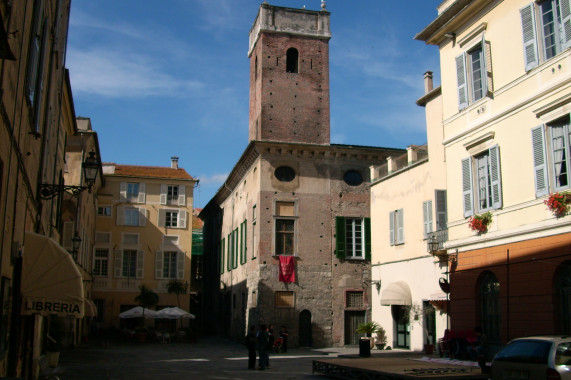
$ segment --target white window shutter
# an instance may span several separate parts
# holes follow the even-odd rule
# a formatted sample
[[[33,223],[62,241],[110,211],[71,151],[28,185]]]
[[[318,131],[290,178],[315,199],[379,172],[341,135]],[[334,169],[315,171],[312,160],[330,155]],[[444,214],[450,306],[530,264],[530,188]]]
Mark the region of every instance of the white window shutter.
[[[399,209],[397,213],[397,223],[398,227],[397,234],[397,242],[400,244],[404,243],[404,216],[403,209]]]
[[[146,199],[145,186],[146,188],[145,183],[139,183],[139,190],[138,199],[138,203],[143,204],[145,203]]]
[[[560,14],[562,22],[562,41],[563,47],[562,45],[562,50],[568,49],[571,45],[571,0],[560,0]]]
[[[423,215],[424,233],[424,237],[427,237],[428,234],[432,232],[432,222],[433,224],[432,215],[432,201],[427,201],[423,202]]]
[[[482,83],[482,96],[485,97],[488,95],[489,88],[488,87],[488,77],[489,79],[488,70],[489,70],[488,63],[488,57],[490,53],[487,48],[486,39],[485,41],[485,36],[483,33],[481,42],[482,56],[482,65],[481,69],[482,77],[481,81]]]
[[[492,199],[494,210],[502,207],[501,179],[500,154],[498,145],[497,145],[490,148],[489,153],[490,151],[491,175]]]
[[[468,217],[474,214],[473,206],[472,181],[472,177],[471,158],[467,158],[462,160],[461,164],[462,168],[462,180],[463,202],[463,209],[464,217]]]
[[[178,200],[178,205],[181,206],[185,206],[186,202],[186,198],[185,191],[186,186],[185,185],[181,185],[179,186],[178,187],[178,195],[179,193]]]
[[[184,210],[179,210],[178,215],[178,227],[181,228],[186,228],[186,226],[187,212]]]
[[[165,227],[166,215],[166,210],[164,209],[159,209],[158,216],[158,226],[161,227]]]
[[[62,239],[62,246],[70,252],[73,248],[72,243],[72,239],[74,232],[74,222],[64,222],[63,224]]]
[[[136,264],[136,278],[143,278],[144,276],[144,251],[140,250],[137,251]]]
[[[117,207],[117,222],[116,220],[117,225],[125,225],[125,212],[124,207]]]
[[[446,194],[446,190],[435,190],[435,197],[436,205],[435,203],[436,217],[436,230],[443,230],[447,229],[447,213]]]
[[[122,269],[123,259],[122,250],[118,249],[116,251],[115,249],[114,266],[114,275],[117,279],[118,278],[122,277]]]
[[[167,185],[165,184],[161,184],[160,187],[160,204],[166,205],[167,203]]]
[[[462,110],[468,106],[468,95],[467,80],[465,64],[466,62],[466,57],[464,53],[456,57],[457,84],[459,110]]]
[[[177,253],[177,269],[176,267],[177,273],[177,279],[181,280],[184,279],[184,269],[185,256],[186,256],[185,252],[181,251],[180,251],[178,252]]]
[[[537,48],[537,39],[535,25],[534,4],[533,2],[528,5],[520,9],[520,13],[522,26],[523,40],[524,56],[525,70],[528,71],[535,67],[539,64],[539,56]]]
[[[163,273],[163,260],[164,255],[163,251],[157,251],[156,253],[155,266],[155,279],[162,279]]]
[[[145,208],[139,208],[139,216],[138,225],[140,226],[144,226],[146,225],[146,221],[147,211]]]
[[[127,183],[125,182],[121,182],[120,185],[120,197],[119,201],[122,202],[126,202],[127,198],[126,193],[127,195]]]
[[[548,194],[548,184],[547,169],[545,141],[543,130],[543,125],[542,125],[532,129],[532,144],[535,179],[535,184],[536,198]]]
[[[394,212],[390,212],[389,216],[390,236],[390,246],[395,245],[395,212],[393,211]]]

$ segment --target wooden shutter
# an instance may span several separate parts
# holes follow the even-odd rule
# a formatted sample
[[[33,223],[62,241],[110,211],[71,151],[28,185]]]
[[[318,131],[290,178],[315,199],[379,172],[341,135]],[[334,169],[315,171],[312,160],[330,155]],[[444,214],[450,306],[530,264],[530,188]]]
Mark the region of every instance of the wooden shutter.
[[[541,125],[532,129],[532,145],[534,165],[536,198],[548,194],[548,184],[547,167],[544,131],[543,125]]]
[[[26,80],[27,92],[28,98],[32,104],[34,104],[37,81],[39,73],[39,65],[42,36],[42,22],[44,19],[43,13],[44,13],[44,0],[36,0],[34,3],[34,11],[32,33],[33,33],[32,42],[30,45]]]
[[[229,271],[233,270],[232,269],[233,260],[232,255],[232,246],[233,248],[232,241],[232,233],[230,233],[227,237],[227,256],[226,269]]]
[[[158,251],[156,252],[155,265],[155,279],[162,279],[163,275],[164,251]]]
[[[397,212],[397,243],[399,244],[403,244],[404,242],[404,214],[403,209],[399,209]]]
[[[127,188],[127,183],[125,182],[121,182],[120,185],[120,197],[119,201],[122,202],[126,202],[127,196],[126,198]]]
[[[34,127],[35,131],[39,131],[40,123],[40,118],[42,101],[44,84],[44,68],[45,64],[46,56],[48,33],[48,21],[41,15],[43,22],[43,27],[41,37],[41,48],[38,67],[37,68],[37,76],[38,80],[36,90],[35,99],[32,100],[34,105]]]
[[[118,249],[115,250],[114,265],[114,275],[117,279],[118,278],[122,277],[122,271],[123,259],[122,250]]]
[[[181,228],[186,228],[187,212],[184,210],[179,210],[178,215],[178,227]]]
[[[336,233],[336,257],[339,259],[345,259],[346,251],[346,233],[345,218],[340,216],[335,217]]]
[[[539,56],[537,48],[537,39],[535,25],[534,4],[533,2],[528,5],[520,9],[520,12],[522,27],[525,70],[528,71],[535,67],[539,64]]]
[[[436,204],[435,202],[436,218],[436,230],[443,230],[447,229],[447,213],[446,194],[446,190],[435,190],[435,198]]]
[[[158,226],[161,227],[165,227],[166,219],[166,210],[164,209],[159,209],[158,216]]]
[[[160,204],[165,205],[167,204],[167,192],[168,186],[165,184],[161,184],[160,187]]]
[[[178,187],[178,204],[179,206],[183,206],[186,204],[185,185],[181,185],[179,186]]]
[[[485,40],[485,36],[483,33],[481,42],[482,56],[482,65],[481,69],[482,75],[482,97],[487,97],[491,89],[491,81],[492,77],[491,72],[491,47],[489,43]]]
[[[491,175],[492,198],[493,204],[493,208],[497,209],[502,207],[501,179],[500,155],[499,148],[497,145],[490,148],[489,153],[490,151]]]
[[[560,15],[562,22],[562,50],[564,50],[571,46],[571,0],[560,0]]]
[[[395,245],[395,211],[391,211],[389,215],[390,236],[390,246]]]
[[[62,239],[62,246],[70,252],[73,248],[72,243],[72,239],[74,232],[75,228],[74,227],[74,222],[64,222],[63,224]]]
[[[424,233],[424,237],[426,238],[428,234],[432,232],[432,225],[433,221],[432,216],[432,201],[427,201],[423,202],[423,215]]]
[[[371,222],[370,218],[364,218],[364,223],[365,231],[364,229],[365,235],[365,259],[371,259]]]
[[[177,269],[176,267],[177,273],[177,279],[181,280],[184,279],[184,275],[185,269],[184,271],[185,256],[186,256],[185,252],[181,251],[177,252]]]
[[[224,264],[225,258],[225,239],[221,239],[223,240],[219,243],[219,249],[220,267],[220,274],[224,273],[224,268],[225,268]]]
[[[463,209],[464,217],[468,217],[474,215],[473,205],[472,182],[472,177],[471,158],[467,158],[462,160],[461,164],[462,168],[462,180],[463,202]]]
[[[144,251],[140,250],[137,251],[136,262],[136,278],[143,278],[144,276]]]
[[[124,207],[117,207],[117,217],[116,221],[117,225],[122,226],[120,225],[125,225],[125,212]]]
[[[468,105],[468,95],[467,80],[465,64],[466,64],[466,57],[465,52],[456,58],[457,83],[458,87],[457,89],[458,93],[459,110],[465,109]]]
[[[138,202],[140,204],[144,204],[146,200],[146,194],[145,190],[146,186],[145,183],[139,183],[139,187]]]
[[[139,208],[139,213],[138,226],[145,226],[146,224],[146,211],[148,211],[144,208]]]

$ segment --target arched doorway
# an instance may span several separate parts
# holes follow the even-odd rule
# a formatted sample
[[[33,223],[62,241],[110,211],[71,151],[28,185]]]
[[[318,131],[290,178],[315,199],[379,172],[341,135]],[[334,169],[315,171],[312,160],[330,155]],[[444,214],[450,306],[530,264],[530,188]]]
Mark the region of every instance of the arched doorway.
[[[558,297],[559,325],[559,333],[564,334],[571,334],[571,262],[568,261],[562,264],[560,268],[558,269],[555,283],[556,289],[556,293]]]
[[[312,318],[310,310],[304,310],[300,312],[299,319],[299,347],[312,347],[312,324],[311,320]]]

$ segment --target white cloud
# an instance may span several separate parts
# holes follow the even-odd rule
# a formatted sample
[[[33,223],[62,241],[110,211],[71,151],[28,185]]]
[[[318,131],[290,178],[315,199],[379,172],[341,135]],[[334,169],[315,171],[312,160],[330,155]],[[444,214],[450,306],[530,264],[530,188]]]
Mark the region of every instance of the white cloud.
[[[221,186],[227,178],[228,177],[228,173],[224,173],[222,174],[215,174],[205,175],[197,177],[200,181],[200,184],[212,186],[213,185],[219,185]]]

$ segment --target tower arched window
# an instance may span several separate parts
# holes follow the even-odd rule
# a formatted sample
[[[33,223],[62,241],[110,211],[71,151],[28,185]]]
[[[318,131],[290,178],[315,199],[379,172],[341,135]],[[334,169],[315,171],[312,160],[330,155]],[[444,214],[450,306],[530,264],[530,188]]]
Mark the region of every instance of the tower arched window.
[[[286,71],[289,73],[298,73],[298,64],[299,54],[297,49],[293,48],[289,48],[287,51],[286,56]]]
[[[486,271],[482,274],[479,280],[480,323],[483,331],[491,341],[499,341],[500,337],[500,284],[496,276],[491,272]]]

